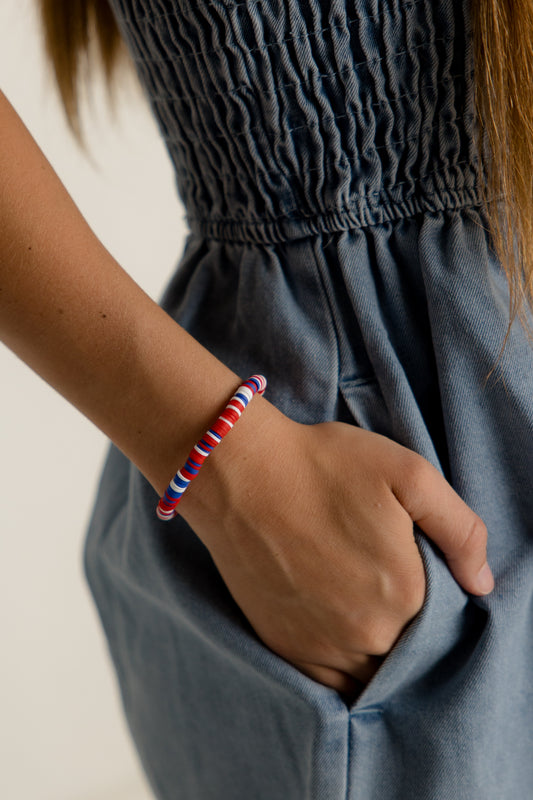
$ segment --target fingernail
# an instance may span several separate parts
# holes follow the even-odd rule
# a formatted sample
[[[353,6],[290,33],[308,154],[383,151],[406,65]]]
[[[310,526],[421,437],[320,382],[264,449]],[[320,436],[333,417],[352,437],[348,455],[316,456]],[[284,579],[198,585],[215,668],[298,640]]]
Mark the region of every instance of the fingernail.
[[[478,574],[477,579],[477,584],[479,591],[483,594],[488,594],[493,590],[494,586],[494,579],[490,568],[487,562],[482,568]]]

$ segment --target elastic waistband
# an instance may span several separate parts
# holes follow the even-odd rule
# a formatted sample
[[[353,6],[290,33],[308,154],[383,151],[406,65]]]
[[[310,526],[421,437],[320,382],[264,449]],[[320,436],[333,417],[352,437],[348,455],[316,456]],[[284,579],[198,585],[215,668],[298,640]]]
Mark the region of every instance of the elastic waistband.
[[[186,214],[186,220],[191,232],[200,237],[208,239],[265,244],[295,240],[319,233],[334,232],[377,225],[423,213],[455,210],[468,206],[482,205],[481,193],[475,188],[463,188],[461,189],[448,189],[437,194],[412,196],[397,202],[385,202],[378,204],[371,204],[367,198],[360,198],[348,207],[336,209],[312,216],[285,216],[255,219],[202,218]]]

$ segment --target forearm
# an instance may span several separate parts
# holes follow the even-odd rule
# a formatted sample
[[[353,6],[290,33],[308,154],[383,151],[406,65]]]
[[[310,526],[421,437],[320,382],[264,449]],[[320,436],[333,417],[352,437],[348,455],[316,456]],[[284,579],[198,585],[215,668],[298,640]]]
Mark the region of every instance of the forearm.
[[[236,387],[239,378],[186,333],[141,290],[98,241],[19,118],[1,94],[0,99],[0,129],[3,135],[0,156],[0,334],[4,342],[21,358],[106,433],[141,470],[159,492]]]

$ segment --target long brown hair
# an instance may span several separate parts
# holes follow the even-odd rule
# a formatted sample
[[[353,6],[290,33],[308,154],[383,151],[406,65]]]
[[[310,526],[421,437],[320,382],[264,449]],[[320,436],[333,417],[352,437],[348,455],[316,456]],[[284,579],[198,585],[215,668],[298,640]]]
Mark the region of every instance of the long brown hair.
[[[474,70],[480,181],[493,247],[506,273],[510,289],[510,320],[502,351],[514,320],[518,315],[532,343],[533,335],[528,320],[528,310],[533,308],[533,0],[472,0],[471,9],[474,43]],[[69,123],[75,134],[80,138],[79,89],[88,72],[86,67],[101,66],[110,87],[122,47],[118,27],[107,0],[39,0],[46,50],[51,62]]]
[[[101,70],[105,77],[107,86],[111,89],[118,64],[126,53],[115,18],[107,0],[37,0],[40,13],[45,49],[51,65],[69,125],[78,141],[82,141],[82,128],[80,118],[80,89],[95,71]]]

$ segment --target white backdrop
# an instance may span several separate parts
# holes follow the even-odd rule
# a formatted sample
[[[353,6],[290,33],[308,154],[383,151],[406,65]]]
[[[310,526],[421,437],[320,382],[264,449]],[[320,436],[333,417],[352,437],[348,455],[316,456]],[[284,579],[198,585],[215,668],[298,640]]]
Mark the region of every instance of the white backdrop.
[[[2,639],[0,665],[0,797],[6,800],[147,800],[152,797],[143,777],[122,716],[118,690],[101,628],[82,571],[82,540],[106,444],[104,436],[0,344],[0,627]],[[183,210],[176,197],[170,163],[145,103],[132,84],[123,94],[116,123],[107,116],[97,96],[95,116],[85,116],[93,164],[80,151],[69,134],[43,61],[32,0],[2,0],[0,7],[0,87],[10,99],[102,242],[153,298],[158,297],[182,250],[186,232]],[[31,495],[25,490],[31,475]]]

